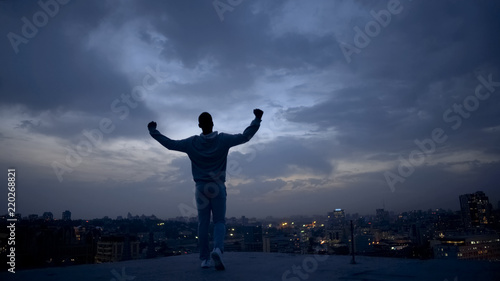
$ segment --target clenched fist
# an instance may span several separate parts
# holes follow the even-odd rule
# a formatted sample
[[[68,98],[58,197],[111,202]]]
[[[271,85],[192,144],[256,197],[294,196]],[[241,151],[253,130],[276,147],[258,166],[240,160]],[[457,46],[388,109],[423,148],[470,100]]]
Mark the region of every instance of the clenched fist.
[[[258,109],[254,109],[253,114],[254,112],[255,117],[260,120],[262,118],[263,112],[262,110]]]
[[[152,130],[150,129],[156,129],[157,125],[157,123],[153,121],[151,121],[148,125],[148,129]]]

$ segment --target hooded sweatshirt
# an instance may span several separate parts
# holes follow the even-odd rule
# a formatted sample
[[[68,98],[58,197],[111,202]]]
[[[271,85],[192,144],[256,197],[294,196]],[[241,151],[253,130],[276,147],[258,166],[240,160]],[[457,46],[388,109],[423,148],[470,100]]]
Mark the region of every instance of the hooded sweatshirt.
[[[150,135],[167,149],[186,153],[191,161],[192,172],[193,178],[196,183],[205,182],[225,182],[226,178],[226,174],[227,156],[230,148],[247,142],[251,139],[258,130],[260,126],[261,120],[255,118],[242,134],[233,134],[219,133],[215,131],[207,135],[202,134],[194,136],[181,140],[172,140],[165,136],[155,129],[149,129]]]

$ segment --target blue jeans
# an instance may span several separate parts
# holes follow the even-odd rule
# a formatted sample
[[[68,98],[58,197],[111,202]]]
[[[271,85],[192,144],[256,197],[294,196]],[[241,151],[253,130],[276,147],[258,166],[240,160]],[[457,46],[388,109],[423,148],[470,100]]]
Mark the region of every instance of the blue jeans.
[[[200,251],[200,260],[210,259],[209,242],[209,235],[208,237],[211,213],[213,217],[214,229],[214,248],[219,248],[222,252],[224,249],[224,241],[226,230],[225,220],[226,208],[226,197],[227,195],[224,183],[208,182],[198,182],[196,185],[195,195],[198,213],[198,235]]]

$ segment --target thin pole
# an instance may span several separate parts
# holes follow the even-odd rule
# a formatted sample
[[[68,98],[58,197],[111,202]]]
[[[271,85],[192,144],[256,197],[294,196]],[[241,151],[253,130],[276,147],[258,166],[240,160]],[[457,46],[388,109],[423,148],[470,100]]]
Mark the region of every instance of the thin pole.
[[[354,231],[353,222],[354,221],[350,220],[351,232],[351,251],[352,255],[351,264],[356,264],[355,258],[354,245]]]

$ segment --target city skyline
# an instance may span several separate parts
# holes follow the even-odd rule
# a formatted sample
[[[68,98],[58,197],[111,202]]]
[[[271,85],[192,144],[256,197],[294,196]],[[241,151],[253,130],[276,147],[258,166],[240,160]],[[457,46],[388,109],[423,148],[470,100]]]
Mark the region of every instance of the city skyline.
[[[464,197],[481,195],[483,200],[482,205],[484,207],[489,205],[491,213],[495,210],[500,210],[500,208],[494,206],[490,201],[488,196],[481,191],[477,191],[470,194],[463,194],[459,196],[460,202],[460,208],[457,210],[437,208],[405,210],[398,212],[389,209],[385,209],[385,207],[376,209],[371,213],[345,212],[348,210],[337,208],[332,209],[320,214],[312,214],[308,215],[300,214],[294,214],[282,217],[277,217],[270,215],[263,217],[248,217],[244,215],[238,216],[228,216],[225,218],[236,219],[253,219],[266,221],[271,219],[274,220],[279,220],[310,219],[314,220],[315,217],[322,217],[326,220],[330,220],[330,215],[340,212],[345,219],[346,217],[373,218],[378,217],[380,212],[386,212],[388,216],[393,216],[400,215],[404,213],[419,212],[443,212],[441,211],[459,213],[464,217],[464,208],[468,210],[468,205],[463,206],[462,199]],[[72,218],[72,214],[70,210],[63,211],[60,219],[56,216],[54,217],[53,211],[45,211],[42,215],[36,214],[20,214],[15,214],[23,218],[32,219],[65,220],[82,220],[105,219],[105,218],[114,219],[105,214],[100,217],[88,218]],[[150,218],[154,217],[160,220],[192,219],[196,220],[196,216],[189,216],[163,217],[152,214],[133,214],[127,211],[127,215],[117,215],[115,219],[118,220],[123,219]]]
[[[453,4],[390,0],[379,2],[335,2],[320,0],[304,3],[284,1],[231,1],[195,3],[156,1],[123,1],[119,2],[43,0],[39,1],[0,1],[0,49],[2,56],[0,67],[0,122],[1,167],[16,169],[16,212],[26,215],[51,211],[57,216],[70,209],[72,218],[116,217],[128,213],[172,217],[196,215],[190,162],[186,155],[166,150],[150,138],[146,125],[156,120],[159,132],[176,140],[201,133],[197,125],[198,114],[205,111],[212,113],[215,131],[240,134],[253,118],[252,110],[257,107],[264,111],[261,127],[251,142],[232,149],[228,157],[227,217],[276,217],[322,214],[338,208],[365,215],[381,208],[397,212],[440,208],[460,210],[459,195],[484,191],[495,207],[500,198],[500,141],[500,76],[499,3],[459,1]],[[0,200],[7,203],[7,192],[2,192]]]

